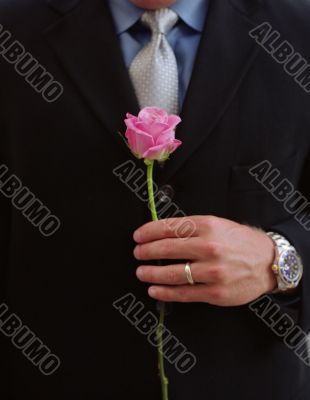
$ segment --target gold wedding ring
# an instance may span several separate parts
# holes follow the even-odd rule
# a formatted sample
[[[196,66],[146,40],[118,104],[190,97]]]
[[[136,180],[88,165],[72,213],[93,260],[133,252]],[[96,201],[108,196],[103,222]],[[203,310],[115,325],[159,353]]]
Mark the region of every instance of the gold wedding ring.
[[[185,272],[187,280],[190,285],[194,285],[195,284],[192,274],[191,267],[191,263],[189,262],[187,262],[185,266]]]

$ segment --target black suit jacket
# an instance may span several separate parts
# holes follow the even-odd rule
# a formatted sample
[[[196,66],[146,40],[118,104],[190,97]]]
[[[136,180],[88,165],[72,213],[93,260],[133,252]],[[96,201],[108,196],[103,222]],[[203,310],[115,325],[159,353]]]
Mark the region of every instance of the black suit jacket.
[[[2,334],[0,398],[4,400],[37,399],[122,399],[126,396],[137,399],[158,400],[160,396],[155,349],[111,304],[129,292],[144,304],[145,310],[156,313],[156,303],[147,297],[147,286],[137,281],[135,271],[138,264],[133,257],[132,231],[150,219],[148,207],[112,173],[113,169],[131,159],[143,168],[143,164],[134,160],[117,132],[124,132],[123,120],[126,112],[138,113],[138,105],[122,57],[110,14],[104,0],[1,0],[0,5],[0,23],[64,86],[64,93],[56,102],[48,103],[15,71],[13,66],[0,57],[1,92],[0,97],[0,164],[4,164],[61,220],[61,227],[52,237],[44,237],[4,196],[0,195],[1,299],[61,360],[61,367],[52,376],[45,376]],[[174,202],[188,215],[214,215],[282,233],[296,246],[304,261],[305,273],[298,297],[277,297],[283,311],[293,316],[304,331],[308,333],[310,325],[310,256],[309,233],[247,172],[251,166],[267,159],[309,199],[310,96],[249,36],[249,31],[266,20],[306,58],[310,60],[309,4],[307,0],[212,0],[195,67],[182,113],[183,122],[176,134],[185,143],[162,168],[155,170],[158,187],[168,186]],[[169,329],[197,358],[197,365],[188,374],[181,374],[167,362],[171,400],[239,399],[246,400],[307,400],[310,392],[309,369],[247,306],[226,308],[197,303],[170,305],[166,322]]]

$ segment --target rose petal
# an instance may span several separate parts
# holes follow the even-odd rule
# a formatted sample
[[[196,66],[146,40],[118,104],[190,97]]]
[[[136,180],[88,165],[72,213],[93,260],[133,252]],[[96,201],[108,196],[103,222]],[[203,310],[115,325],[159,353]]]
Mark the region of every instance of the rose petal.
[[[166,111],[160,108],[156,107],[144,107],[140,112],[138,116],[138,119],[148,124],[151,124],[155,122],[167,123],[168,121],[168,115]]]
[[[142,158],[144,153],[151,147],[154,146],[154,142],[152,137],[143,133],[139,132],[129,129],[128,128],[125,134],[125,135],[128,140],[128,143],[131,150],[138,158]]]
[[[166,131],[162,133],[156,138],[155,143],[156,145],[160,145],[165,143],[169,143],[175,140],[175,131],[173,130],[166,130]]]
[[[133,119],[131,118],[136,119],[137,119],[137,117],[129,113],[127,113],[126,116],[127,119]]]
[[[176,115],[170,115],[168,119],[168,125],[171,129],[175,129],[178,124],[182,121],[180,117]]]
[[[183,143],[180,141],[176,139],[169,143],[166,143],[149,148],[144,154],[143,152],[143,157],[144,159],[161,161],[165,161],[169,156],[171,154]]]
[[[168,128],[167,124],[161,123],[156,122],[152,124],[147,124],[144,122],[137,122],[136,125],[137,128],[143,132],[144,132],[148,134],[153,137],[154,141],[155,143],[157,139],[157,138],[165,132]]]
[[[137,118],[134,119],[127,119],[126,118],[125,123],[128,129],[130,129],[136,132],[141,132],[139,133],[144,134],[150,136],[147,132],[139,128],[139,122]]]

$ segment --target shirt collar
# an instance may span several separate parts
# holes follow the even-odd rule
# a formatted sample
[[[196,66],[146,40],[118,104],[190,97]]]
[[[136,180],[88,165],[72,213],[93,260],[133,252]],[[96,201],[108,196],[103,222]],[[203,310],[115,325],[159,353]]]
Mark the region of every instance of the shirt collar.
[[[208,0],[179,0],[169,8],[173,9],[184,22],[193,29],[199,32],[203,32],[204,24],[208,8]]]
[[[108,0],[108,4],[109,4],[112,15],[115,25],[117,34],[120,34],[126,31],[136,23],[141,17],[144,11],[143,9],[139,8],[133,4],[128,0]]]
[[[193,29],[197,31],[202,32],[208,7],[208,0],[177,0],[177,2],[169,8],[174,10],[185,23]],[[116,28],[116,33],[120,34],[126,31],[136,23],[141,17],[144,11],[144,10],[134,5],[128,0],[108,0],[109,4]]]

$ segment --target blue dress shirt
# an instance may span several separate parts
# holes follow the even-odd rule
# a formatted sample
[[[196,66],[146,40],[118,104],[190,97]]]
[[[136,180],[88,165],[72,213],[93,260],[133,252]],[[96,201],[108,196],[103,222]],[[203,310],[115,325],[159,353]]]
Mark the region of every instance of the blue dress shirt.
[[[208,0],[177,0],[177,2],[169,7],[178,14],[180,21],[167,35],[167,39],[173,50],[177,59],[179,74],[179,85],[180,101],[182,105],[190,82],[200,40],[208,10]],[[121,47],[123,54],[125,63],[128,69],[136,54],[151,40],[151,32],[145,27],[138,23],[144,11],[133,4],[128,0],[108,0],[113,18],[117,34],[119,38]]]

